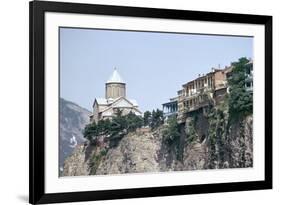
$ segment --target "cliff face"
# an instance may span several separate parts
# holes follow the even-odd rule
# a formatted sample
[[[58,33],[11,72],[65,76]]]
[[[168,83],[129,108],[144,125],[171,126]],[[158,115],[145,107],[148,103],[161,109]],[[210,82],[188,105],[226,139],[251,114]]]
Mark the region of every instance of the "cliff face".
[[[65,162],[63,176],[74,176],[93,174],[101,175],[108,174],[134,173],[143,172],[156,172],[160,171],[160,166],[158,156],[161,146],[161,141],[159,133],[159,130],[153,132],[149,131],[143,131],[139,130],[129,134],[122,138],[122,139],[116,147],[108,149],[107,152],[102,146],[92,145],[82,145],[77,147],[73,153]]]
[[[79,176],[90,175],[90,171],[88,163],[88,161],[86,158],[86,154],[84,145],[77,145],[75,149],[71,156],[67,158],[64,162],[63,176]]]
[[[185,123],[181,125],[181,135],[179,139],[173,143],[168,145],[164,143],[163,132],[168,125],[163,125],[153,131],[140,129],[135,132],[132,132],[124,136],[115,147],[107,148],[103,145],[84,145],[78,146],[70,157],[65,161],[63,176],[93,175],[133,173],[172,171],[195,170],[205,169],[234,168],[252,167],[253,160],[252,123],[253,120],[251,115],[229,123],[228,114],[215,109],[207,114],[203,114],[203,112],[199,112],[188,118]]]
[[[126,173],[149,172],[156,172],[160,170],[159,165],[158,154],[161,145],[161,141],[157,132],[134,132],[136,133],[131,133],[122,139],[117,147],[113,149],[110,149],[101,162],[97,169],[96,174],[117,174]]]
[[[253,149],[252,132],[252,128],[253,120],[251,115],[239,121],[237,121],[232,124],[227,128],[226,121],[217,122],[215,127],[216,131],[215,141],[210,134],[205,138],[200,142],[200,140],[196,140],[191,143],[186,145],[184,150],[183,157],[183,166],[185,170],[211,169],[226,168],[237,168],[252,167],[253,159]],[[199,126],[201,122],[197,122],[198,126]]]

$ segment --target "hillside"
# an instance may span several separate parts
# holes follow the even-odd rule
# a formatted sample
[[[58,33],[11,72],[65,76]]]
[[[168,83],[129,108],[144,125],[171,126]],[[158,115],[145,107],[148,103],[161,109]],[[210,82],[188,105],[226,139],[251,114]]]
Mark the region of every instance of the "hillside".
[[[60,98],[60,128],[59,151],[59,164],[61,171],[63,166],[64,161],[72,152],[78,143],[79,144],[84,143],[85,139],[83,137],[82,131],[87,123],[89,123],[89,118],[90,112],[87,110],[72,102],[66,100],[62,98]]]

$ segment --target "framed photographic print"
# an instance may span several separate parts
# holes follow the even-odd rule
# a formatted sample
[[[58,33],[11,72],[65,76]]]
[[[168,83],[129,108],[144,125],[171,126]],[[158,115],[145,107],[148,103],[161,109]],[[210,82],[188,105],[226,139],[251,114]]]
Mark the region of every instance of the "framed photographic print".
[[[83,4],[33,1],[30,5],[30,203],[35,204],[129,198],[265,189],[272,188],[272,16],[207,12]]]

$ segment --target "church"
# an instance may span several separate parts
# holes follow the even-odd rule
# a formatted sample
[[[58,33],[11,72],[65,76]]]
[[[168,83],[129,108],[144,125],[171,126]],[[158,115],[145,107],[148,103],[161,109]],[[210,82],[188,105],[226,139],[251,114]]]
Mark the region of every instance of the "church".
[[[136,100],[131,99],[127,99],[126,94],[126,84],[121,77],[115,68],[111,76],[107,82],[105,84],[105,98],[97,98],[94,100],[93,107],[93,113],[90,117],[91,122],[98,122],[99,120],[112,119],[112,118],[119,110],[122,111],[122,115],[125,115],[131,112],[141,117],[142,113],[139,109]]]

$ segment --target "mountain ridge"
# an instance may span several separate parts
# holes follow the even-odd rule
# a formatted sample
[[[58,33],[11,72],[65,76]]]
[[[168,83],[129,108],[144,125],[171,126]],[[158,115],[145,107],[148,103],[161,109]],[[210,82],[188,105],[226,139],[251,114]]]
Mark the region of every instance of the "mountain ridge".
[[[82,144],[85,140],[83,136],[83,130],[86,124],[89,123],[89,116],[91,112],[75,103],[71,101],[69,101],[63,98],[60,98],[60,107],[59,114],[60,112],[59,137],[59,168],[62,173],[64,160],[73,152],[73,151],[78,144]]]

